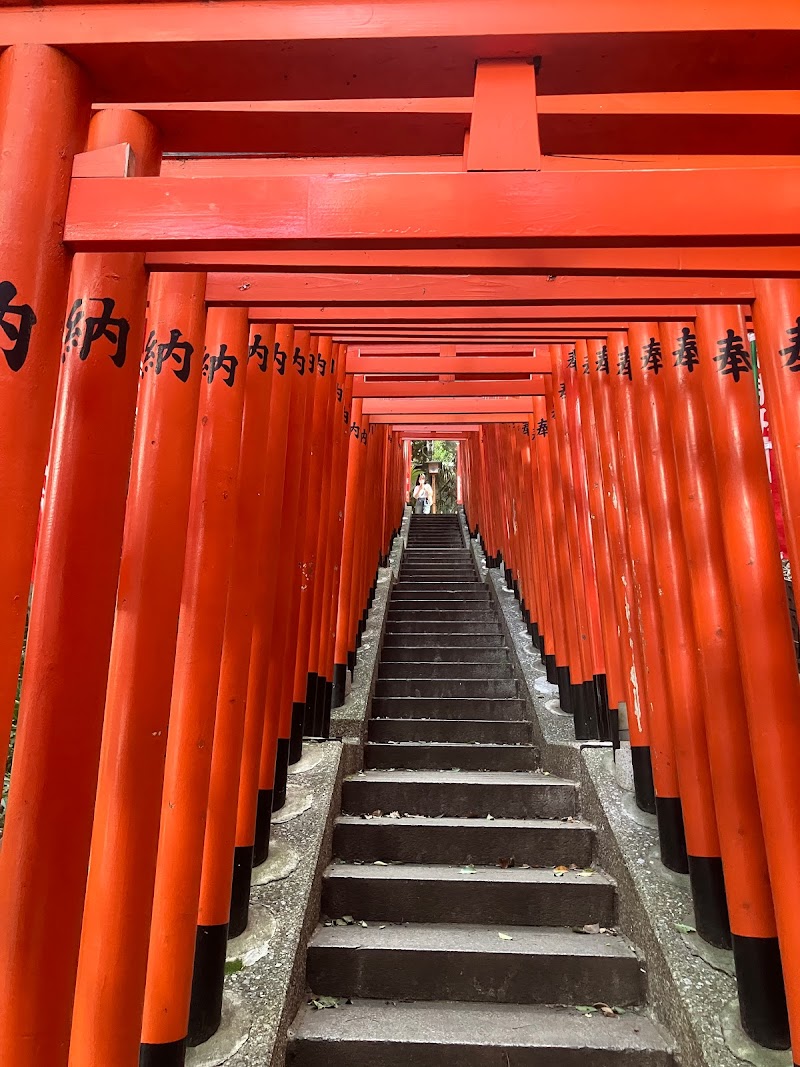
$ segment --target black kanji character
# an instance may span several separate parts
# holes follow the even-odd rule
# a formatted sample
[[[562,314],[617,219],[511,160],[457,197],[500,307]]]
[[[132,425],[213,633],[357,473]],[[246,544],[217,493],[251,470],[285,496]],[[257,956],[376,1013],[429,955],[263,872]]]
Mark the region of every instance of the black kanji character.
[[[523,435],[529,436],[530,430],[529,426],[527,423],[523,423],[521,429],[522,427],[522,431]]]
[[[627,376],[630,380],[632,378],[629,347],[626,345],[621,353],[620,352],[618,363],[618,375],[622,375]]]
[[[791,344],[785,348],[780,350],[781,355],[788,357],[784,365],[788,369],[793,372],[800,370],[800,315],[796,320],[796,325],[785,330],[787,335],[791,340]]]
[[[268,369],[269,353],[269,347],[262,342],[262,334],[254,334],[251,343],[248,354],[248,360],[252,359],[256,359],[259,370],[265,373]]]
[[[287,353],[281,349],[279,342],[276,342],[274,348],[274,361],[277,366],[278,373],[283,376],[285,372],[287,358]]]
[[[343,389],[341,386],[337,386],[336,390],[337,396],[337,401],[342,403],[343,397]]]
[[[590,358],[589,353],[587,347],[586,352],[582,366],[582,371],[584,375],[588,375],[590,372]]]
[[[367,428],[361,431],[360,437],[361,443],[365,445],[367,444],[368,437]]]
[[[676,357],[674,367],[682,366],[686,367],[689,373],[692,373],[694,368],[699,362],[696,334],[692,332],[690,327],[686,326],[682,328],[680,338],[678,342],[678,348],[671,353]]]
[[[325,377],[326,367],[328,362],[319,352],[317,355],[317,364],[319,369],[319,373],[321,377]]]
[[[743,338],[732,329],[727,329],[726,337],[717,341],[717,346],[720,351],[719,355],[713,359],[720,364],[720,374],[725,375],[731,375],[737,384],[743,372],[748,374],[752,371],[750,355],[744,345]]]
[[[345,426],[349,426],[350,413],[349,409],[345,408],[343,410],[343,419]]]
[[[32,308],[26,304],[13,305],[13,301],[18,291],[10,281],[1,281],[0,286],[0,327],[10,343],[12,347],[2,349],[9,367],[14,372],[19,371],[24,364],[28,354],[33,326],[37,324],[37,318]]]
[[[567,362],[569,368],[573,369],[577,369],[577,358],[575,349],[571,349],[568,354]]]
[[[219,354],[214,354],[206,351],[204,358],[203,375],[211,385],[216,374],[220,373],[224,375],[224,383],[229,387],[233,387],[239,360],[233,355],[227,355],[227,344],[222,343],[220,347]]]
[[[302,376],[305,374],[306,362],[299,346],[295,348],[295,350],[292,362],[298,368],[298,373]]]
[[[156,376],[160,374],[164,366],[168,361],[173,360],[180,365],[178,369],[173,369],[175,375],[180,381],[185,383],[189,377],[191,369],[191,359],[195,347],[189,342],[180,340],[182,334],[180,329],[171,329],[169,341],[158,343],[155,330],[151,330],[145,346],[142,367],[142,375],[151,369],[155,370]]]
[[[659,371],[663,366],[663,362],[660,342],[654,338],[650,336],[648,343],[642,347],[643,354],[642,361],[642,366],[644,370],[649,370],[657,375]]]
[[[609,361],[607,345],[603,345],[597,352],[596,361],[596,370],[601,373],[609,374]]]
[[[546,419],[542,417],[539,421],[537,425],[537,436],[548,436],[548,423]]]
[[[316,359],[319,357],[313,352],[309,352],[308,357],[308,367],[309,373],[315,373]]]
[[[566,395],[566,382],[561,382],[559,386],[559,396],[563,399]]]
[[[87,304],[91,301],[102,305],[102,312],[97,316],[86,315],[83,310],[84,302],[81,297],[74,302],[66,323],[62,356],[62,363],[65,359],[69,348],[76,349],[80,345],[78,352],[79,359],[84,362],[88,357],[94,344],[101,339],[105,339],[113,344],[114,350],[110,357],[115,366],[122,369],[126,359],[128,338],[130,330],[129,321],[123,317],[112,318],[115,305],[114,298],[88,298]]]
[[[360,433],[360,428],[354,421],[350,428],[352,434],[358,438]]]

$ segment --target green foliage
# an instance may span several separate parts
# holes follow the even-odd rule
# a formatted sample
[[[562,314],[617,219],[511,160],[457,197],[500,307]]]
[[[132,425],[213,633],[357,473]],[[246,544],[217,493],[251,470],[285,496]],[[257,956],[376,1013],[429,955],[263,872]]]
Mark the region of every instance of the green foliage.
[[[412,477],[411,482],[412,490],[419,473],[425,473],[430,482],[427,466],[428,462],[440,462],[440,470],[436,476],[436,512],[440,514],[456,512],[457,502],[456,454],[458,446],[456,442],[440,440],[427,441],[421,440],[412,442]]]

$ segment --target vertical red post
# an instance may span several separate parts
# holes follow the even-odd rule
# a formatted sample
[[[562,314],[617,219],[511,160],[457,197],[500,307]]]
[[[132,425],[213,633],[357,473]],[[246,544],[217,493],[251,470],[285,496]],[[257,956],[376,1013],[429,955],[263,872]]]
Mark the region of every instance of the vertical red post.
[[[142,367],[105,712],[105,717],[70,1050],[70,1067],[89,1067],[98,1061],[138,1064],[147,947],[154,883],[166,744],[184,561],[205,326],[205,274],[163,273],[151,276],[149,327]]]
[[[700,306],[696,321],[699,368],[709,421],[722,515],[722,530],[754,765],[782,958],[795,1062],[800,1061],[800,923],[796,903],[796,888],[800,878],[800,838],[785,829],[800,820],[800,786],[794,762],[800,741],[800,690],[771,495],[765,461],[751,357],[741,307]],[[774,948],[768,939],[749,945],[752,952],[769,953]],[[764,999],[774,999],[779,989],[764,990]]]
[[[146,278],[143,253],[77,254],[73,261],[42,528],[39,545],[15,757],[0,867],[0,973],[7,995],[0,1013],[0,1063],[61,1065],[66,1064],[91,837],[114,612],[118,580],[146,299]],[[125,141],[132,143],[144,175],[158,170],[160,155],[152,125],[139,115],[123,110],[99,113],[90,124],[89,148]]]
[[[270,326],[250,335],[238,477],[233,556],[226,612],[214,735],[208,807],[205,832],[188,1037],[190,1046],[201,1044],[215,1033],[220,1026],[231,901],[238,795],[245,726],[245,713],[255,610],[256,576],[263,548],[262,526],[268,470],[266,460],[275,327]]]
[[[663,632],[666,675],[680,799],[685,826],[689,873],[697,931],[703,939],[720,948],[730,948],[730,930],[701,695],[698,658],[691,603],[691,582],[684,543],[672,431],[665,390],[667,373],[658,323],[632,324],[629,330],[634,404],[646,477],[645,486],[650,525],[654,574],[658,590],[658,606]]]
[[[793,575],[800,576],[800,373],[800,281],[794,279],[754,279],[756,298],[753,307],[759,369],[764,381],[767,407],[778,472],[789,553]]]
[[[616,421],[630,556],[634,586],[632,602],[634,625],[638,627],[647,675],[648,720],[656,797],[656,812],[662,861],[669,869],[689,873],[673,738],[671,698],[667,687],[663,631],[658,606],[659,598],[655,570],[638,421],[635,408],[633,386],[634,364],[638,373],[648,355],[650,330],[647,324],[634,323],[628,329],[628,345],[623,349],[612,384],[616,402]]]
[[[647,696],[647,678],[640,629],[636,624],[632,569],[619,443],[617,435],[613,380],[624,371],[629,360],[628,335],[624,332],[609,333],[607,345],[601,348],[594,369],[590,366],[590,380],[597,423],[606,517],[617,620],[621,628],[620,652],[626,689],[625,711],[620,708],[620,733],[623,740],[629,739],[637,805],[644,811],[655,813],[655,795],[650,746],[649,707]]]
[[[261,550],[257,573],[256,598],[246,704],[242,762],[240,772],[229,929],[229,937],[240,935],[247,927],[257,816],[259,811],[268,849],[272,804],[272,777],[264,789],[260,789],[260,771],[263,753],[271,768],[270,775],[274,774],[277,733],[277,713],[268,715],[267,692],[271,648],[276,639],[273,623],[279,569],[278,565],[290,411],[293,379],[287,372],[287,361],[293,348],[294,327],[280,323],[274,330],[270,406],[265,448],[268,478],[262,523]],[[269,336],[272,328],[265,328],[264,335]]]
[[[237,489],[249,338],[247,308],[219,308],[208,311],[189,523],[169,727],[140,1054],[140,1067],[182,1063],[187,1039],[202,862],[223,639],[231,570],[237,503]]]
[[[696,646],[702,668],[700,700],[704,715],[731,930],[742,1026],[757,1041],[784,1047],[788,1044],[788,1024],[773,904],[752,758],[724,545],[720,504],[708,417],[698,367],[699,358],[696,329],[693,322],[661,323],[661,335],[665,364],[665,381],[678,482],[684,544],[687,557]]]
[[[36,536],[59,370],[59,352],[71,258],[61,241],[74,154],[84,148],[90,106],[82,73],[74,62],[52,47],[14,45],[0,54],[0,246],[4,263],[0,275],[0,494],[4,513],[0,537],[0,751],[7,751],[29,599]]]

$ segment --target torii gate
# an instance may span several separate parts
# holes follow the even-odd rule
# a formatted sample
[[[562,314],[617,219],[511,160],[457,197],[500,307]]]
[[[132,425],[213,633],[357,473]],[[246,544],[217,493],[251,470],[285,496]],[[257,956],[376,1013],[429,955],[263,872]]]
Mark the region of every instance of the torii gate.
[[[783,830],[800,816],[796,663],[778,603],[783,592],[751,399],[738,387],[751,308],[774,418],[792,560],[797,564],[797,333],[800,329],[796,66],[800,13],[793,3],[702,5],[680,0],[659,11],[636,2],[539,4],[518,0],[395,0],[391,3],[154,2],[4,7],[0,28],[0,342],[0,497],[6,502],[0,570],[0,698],[10,710],[17,683],[44,467],[50,465],[12,790],[0,867],[0,964],[7,996],[0,1017],[0,1060],[25,1067],[125,1063],[181,1063],[187,1032],[195,920],[180,923],[176,905],[204,897],[203,928],[219,935],[214,886],[203,883],[201,822],[213,768],[188,766],[167,752],[167,789],[186,784],[192,816],[177,826],[138,787],[163,775],[169,697],[197,707],[224,661],[226,582],[203,581],[246,520],[220,508],[218,540],[196,540],[194,601],[217,604],[217,626],[181,638],[177,683],[155,640],[147,649],[167,681],[142,670],[162,698],[138,735],[125,711],[137,679],[112,637],[116,591],[135,561],[129,650],[160,621],[176,628],[186,531],[173,538],[176,512],[187,517],[200,369],[189,357],[206,345],[205,383],[222,382],[203,412],[219,443],[201,436],[194,485],[237,484],[241,422],[252,444],[267,412],[280,411],[264,450],[279,475],[288,520],[268,541],[278,562],[305,564],[307,544],[323,557],[323,523],[342,506],[329,573],[348,566],[343,586],[325,585],[325,606],[278,582],[295,634],[330,605],[346,622],[331,661],[341,668],[369,590],[369,550],[385,548],[388,514],[361,530],[343,484],[401,484],[397,448],[367,449],[369,425],[395,427],[397,442],[415,433],[463,435],[468,511],[494,556],[513,560],[522,579],[558,573],[555,603],[584,605],[573,620],[536,619],[574,670],[595,668],[566,638],[602,629],[570,559],[588,560],[589,509],[563,508],[573,502],[583,435],[573,413],[593,413],[603,441],[622,440],[621,451],[595,454],[619,463],[633,535],[606,513],[611,554],[644,565],[647,506],[630,452],[634,423],[657,405],[660,386],[631,371],[632,355],[686,352],[687,333],[721,372],[698,392],[671,385],[675,411],[710,414],[708,433],[692,438],[718,457],[723,510],[698,512],[694,553],[748,559],[728,576],[707,564],[741,642],[743,695],[735,705],[764,727],[748,740],[745,716],[725,719],[736,759],[754,768],[778,925],[763,887],[752,925],[733,913],[733,929],[753,979],[740,985],[776,1027],[757,990],[779,991],[778,932],[800,1056],[799,846]],[[272,349],[287,362],[323,359],[340,392],[312,404],[307,379],[274,408],[266,391],[245,390],[237,366],[267,360]],[[501,470],[504,447],[514,459],[501,478],[505,505],[533,484],[552,505],[519,518],[543,550],[534,563],[486,490],[487,469]],[[269,678],[290,714],[275,735],[279,765],[288,761],[299,682],[324,667],[322,655]],[[300,482],[323,501],[326,483],[306,454],[330,439],[328,510],[317,526],[300,516]],[[675,439],[679,474],[717,492],[697,456]],[[108,857],[94,852],[88,898],[85,891],[93,821],[108,833]],[[248,806],[264,805],[277,759],[264,779],[256,761]],[[118,718],[100,747],[110,665]],[[668,439],[661,407],[647,439],[659,457]],[[292,480],[281,473],[298,440],[305,456]],[[203,725],[208,754],[217,710],[205,699]],[[331,434],[339,402],[356,432]],[[157,467],[147,466],[147,429],[162,446]],[[154,468],[167,519],[151,515]],[[679,494],[664,478],[663,513],[665,524]],[[555,428],[545,449],[530,434],[542,420]],[[573,347],[591,359],[585,381],[570,361]],[[138,390],[139,412],[131,494],[127,492]],[[689,70],[703,70],[703,90],[685,92]],[[219,153],[265,151],[290,155],[224,159]],[[167,860],[155,868],[159,816]],[[669,781],[663,800],[694,799]],[[699,865],[717,891],[721,875],[715,864]],[[213,158],[162,158],[162,153],[217,153]],[[631,390],[610,401],[610,379]],[[255,847],[237,837],[235,861]],[[645,775],[648,743],[636,753]]]

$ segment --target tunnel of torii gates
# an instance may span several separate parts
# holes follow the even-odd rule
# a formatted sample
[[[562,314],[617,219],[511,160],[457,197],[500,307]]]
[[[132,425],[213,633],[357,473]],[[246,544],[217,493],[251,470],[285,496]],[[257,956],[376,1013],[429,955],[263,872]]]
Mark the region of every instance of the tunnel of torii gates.
[[[287,764],[298,760],[305,737],[326,737],[331,707],[342,701],[374,584],[408,499],[411,438],[457,439],[463,508],[493,567],[502,564],[578,739],[630,740],[638,805],[657,816],[664,864],[690,874],[698,932],[713,945],[733,945],[744,1028],[764,1045],[787,1046],[784,986],[797,1063],[800,1059],[800,685],[781,552],[800,570],[800,95],[800,6],[790,0],[717,4],[504,0],[388,0],[384,3],[157,0],[139,4],[1,6],[0,30],[0,734],[9,739],[25,632],[28,639],[0,869],[0,1063],[22,1067],[173,1065],[218,1022],[227,934],[246,927],[251,867],[266,858],[271,811],[285,802]]]

